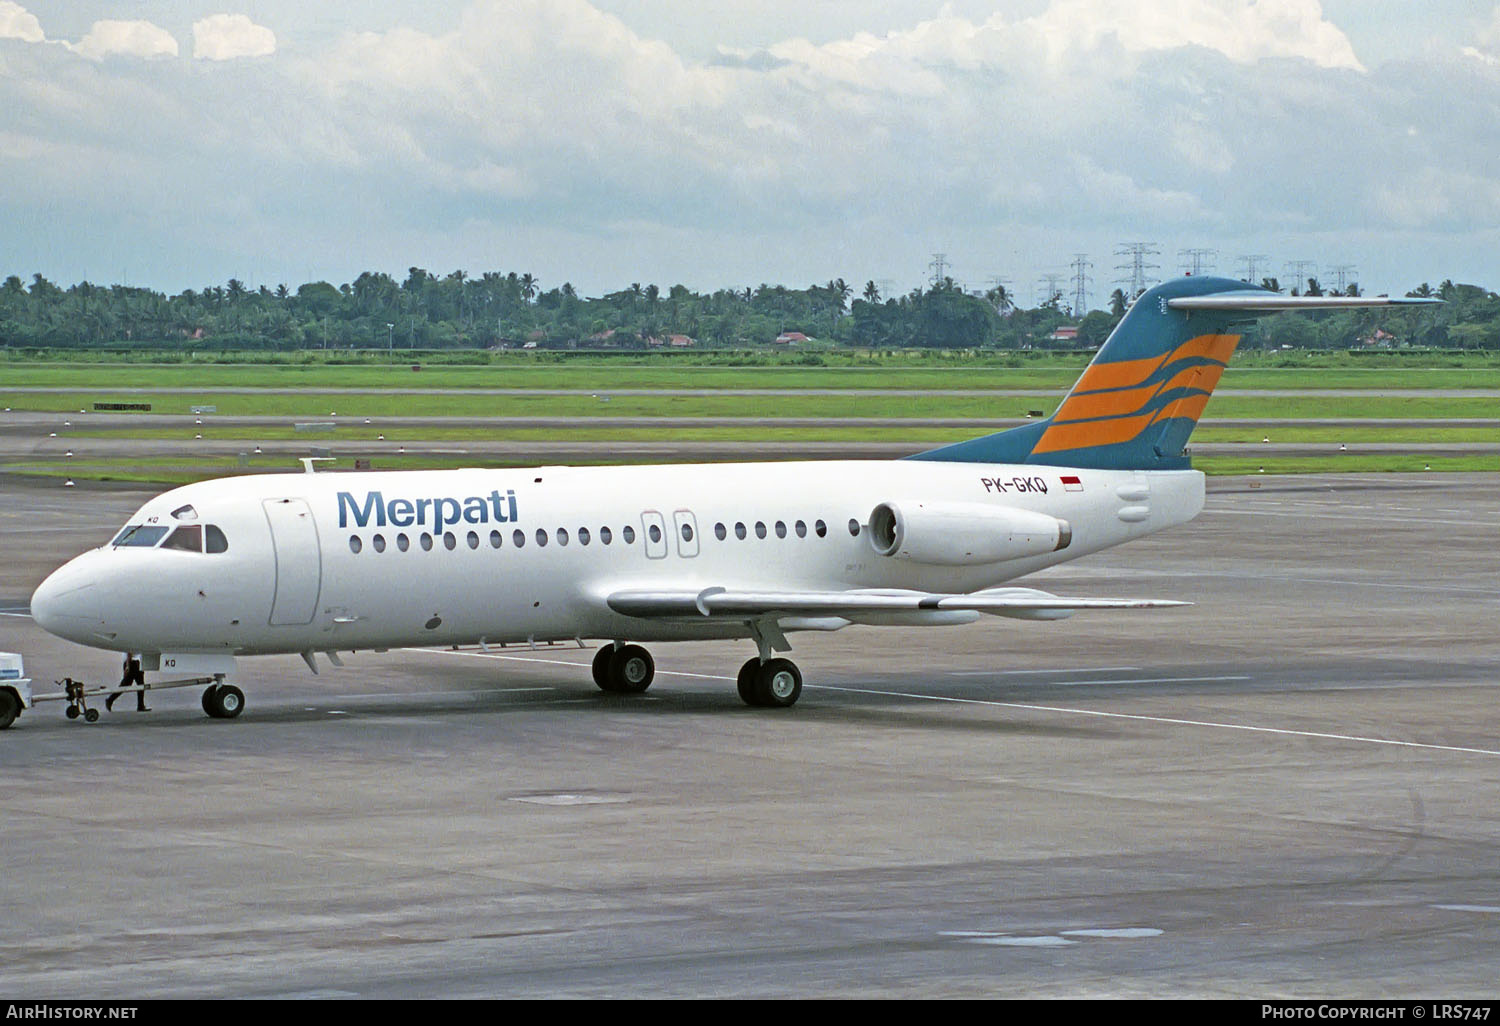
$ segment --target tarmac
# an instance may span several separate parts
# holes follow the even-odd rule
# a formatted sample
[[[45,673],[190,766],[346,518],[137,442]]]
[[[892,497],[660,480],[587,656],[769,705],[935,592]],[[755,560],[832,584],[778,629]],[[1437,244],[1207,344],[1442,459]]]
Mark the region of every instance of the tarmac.
[[[8,999],[571,997],[936,997],[1495,998],[1500,938],[1500,474],[1210,478],[1208,506],[1195,523],[1026,579],[1055,593],[1187,599],[1189,607],[1031,623],[997,620],[943,629],[860,628],[791,638],[807,687],[793,710],[748,709],[731,683],[749,643],[653,645],[659,676],[644,697],[600,693],[578,648],[359,653],[314,678],[297,656],[241,660],[248,709],[237,721],[208,720],[193,690],[153,692],[144,715],[127,699],[93,725],[64,719],[58,701],[27,711],[0,739],[6,811],[0,825],[0,992]],[[112,535],[147,492],[0,478],[0,650],[21,652],[38,694],[64,676],[118,680],[118,657],[51,638],[24,615],[31,589],[57,564]]]

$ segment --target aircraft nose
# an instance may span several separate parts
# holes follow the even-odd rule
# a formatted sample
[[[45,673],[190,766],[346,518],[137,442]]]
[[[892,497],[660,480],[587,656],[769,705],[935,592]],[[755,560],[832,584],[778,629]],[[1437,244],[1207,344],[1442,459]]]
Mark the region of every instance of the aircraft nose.
[[[96,580],[75,560],[60,568],[43,581],[34,592],[30,604],[32,618],[40,626],[52,633],[70,640],[80,640],[79,635],[91,635],[98,630],[101,619],[101,612]]]

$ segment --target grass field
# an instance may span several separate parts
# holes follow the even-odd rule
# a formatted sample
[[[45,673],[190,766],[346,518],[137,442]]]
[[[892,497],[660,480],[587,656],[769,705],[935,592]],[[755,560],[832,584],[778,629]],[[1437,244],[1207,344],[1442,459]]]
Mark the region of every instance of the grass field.
[[[852,426],[815,423],[835,418],[1022,419],[1031,411],[1051,412],[1088,360],[1084,354],[1009,354],[1001,363],[989,355],[967,363],[949,354],[860,361],[847,355],[838,366],[806,367],[791,358],[777,366],[722,366],[676,361],[508,356],[475,366],[427,365],[415,374],[407,364],[73,362],[0,358],[0,407],[54,413],[71,421],[58,438],[193,439],[244,442],[301,441],[308,447],[338,445],[346,456],[362,441],[460,444],[478,439],[515,441],[904,442],[934,446],[984,433],[988,428],[890,424]],[[1500,359],[1435,354],[1426,365],[1410,357],[1353,365],[1330,354],[1318,365],[1278,366],[1285,354],[1244,354],[1226,375],[1193,442],[1328,445],[1327,457],[1198,456],[1194,464],[1209,473],[1452,470],[1500,470],[1500,427],[1433,424],[1278,425],[1286,420],[1478,420],[1500,418],[1500,400],[1475,390],[1500,390]],[[41,450],[0,464],[5,471],[169,483],[247,471],[234,458],[186,457],[163,460],[58,460]],[[226,426],[207,415],[202,426],[102,428],[88,422],[94,402],[150,402],[153,414],[187,415],[193,405],[215,405],[218,416],[259,416],[271,420],[248,427]],[[1397,453],[1338,453],[1339,443],[1493,444],[1493,452],[1435,457]],[[600,417],[763,418],[769,423],[639,426],[590,425]],[[379,457],[379,469],[474,465],[475,457],[412,456]],[[418,426],[381,424],[389,417],[516,418],[503,423]],[[336,415],[339,425],[334,434],[296,433],[293,423]],[[1335,395],[1244,396],[1244,390],[1335,390]],[[566,429],[527,424],[537,418],[565,418],[575,423]],[[287,469],[284,460],[251,460],[248,470]],[[1247,421],[1252,426],[1216,427],[1215,420]],[[789,417],[813,421],[811,425],[777,425]],[[732,394],[745,388],[786,394]],[[1017,390],[1041,390],[1049,394],[1016,395]],[[636,388],[653,394],[617,395]]]
[[[598,397],[583,395],[402,394],[356,391],[314,395],[292,392],[202,392],[190,396],[147,392],[102,400],[151,403],[151,412],[188,415],[193,405],[214,405],[219,415],[285,417],[288,421],[325,419],[335,414],[342,420],[390,417],[589,417],[942,418],[1024,418],[1030,410],[1052,413],[1061,396],[1009,396],[1002,394],[935,395],[915,390],[893,395],[870,395],[854,390],[827,395],[655,395]],[[1500,418],[1500,399],[1483,396],[1414,396],[1388,392],[1352,392],[1335,396],[1244,397],[1222,389],[1211,401],[1206,415],[1211,418],[1249,419],[1368,418]],[[72,414],[91,409],[105,391],[58,393],[16,393],[0,390],[0,404],[9,408]]]
[[[574,363],[464,367],[426,367],[418,374],[405,367],[228,364],[186,365],[0,363],[1,394],[11,406],[12,389],[31,388],[67,389],[90,395],[186,389],[208,393],[227,388],[352,391],[518,389],[609,391],[613,390],[862,389],[936,390],[1067,390],[1088,362],[1086,355],[1056,355],[1021,367],[964,366],[812,367],[613,366],[581,357]],[[1258,366],[1251,362],[1248,366],[1231,365],[1220,386],[1227,389],[1337,389],[1346,390],[1453,389],[1500,389],[1500,367],[1365,367],[1293,368]]]

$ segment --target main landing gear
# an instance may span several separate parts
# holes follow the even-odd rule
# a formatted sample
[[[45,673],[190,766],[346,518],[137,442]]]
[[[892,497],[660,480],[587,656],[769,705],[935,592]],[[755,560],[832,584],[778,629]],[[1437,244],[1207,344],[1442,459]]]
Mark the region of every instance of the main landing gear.
[[[205,689],[202,698],[202,708],[210,718],[231,719],[238,717],[245,707],[245,697],[243,691],[234,685],[220,682]]]
[[[603,691],[620,694],[642,694],[648,689],[654,678],[654,661],[647,650],[638,645],[616,644],[602,647],[593,659],[592,670],[594,681]]]
[[[750,659],[741,668],[737,677],[738,694],[748,706],[766,708],[784,708],[795,705],[802,691],[802,676],[796,664],[785,658],[762,658],[758,656]],[[603,646],[593,659],[592,670],[594,681],[604,691],[617,694],[641,694],[648,689],[654,677],[654,661],[645,648],[631,644],[616,644]]]

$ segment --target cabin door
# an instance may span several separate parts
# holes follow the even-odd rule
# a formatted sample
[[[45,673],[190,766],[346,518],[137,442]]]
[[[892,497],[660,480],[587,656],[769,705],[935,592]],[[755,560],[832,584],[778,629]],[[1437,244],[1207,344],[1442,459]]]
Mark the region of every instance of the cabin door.
[[[269,622],[272,626],[309,624],[317,609],[321,578],[321,555],[316,526],[311,510],[305,500],[298,498],[266,499],[263,504],[272,535],[275,570],[275,594]]]

